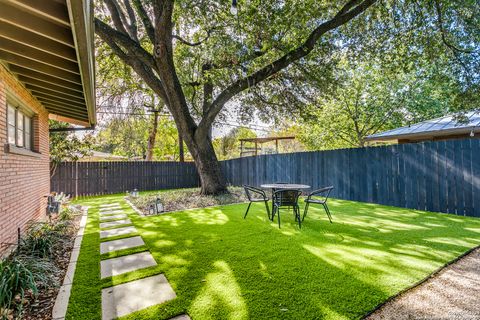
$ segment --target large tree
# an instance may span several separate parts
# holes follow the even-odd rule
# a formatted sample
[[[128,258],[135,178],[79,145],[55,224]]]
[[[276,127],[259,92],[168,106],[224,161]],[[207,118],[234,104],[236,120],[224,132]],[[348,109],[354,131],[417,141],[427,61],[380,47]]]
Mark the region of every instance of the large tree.
[[[267,1],[263,2],[252,1],[241,9],[244,14],[236,17],[231,15],[225,1],[176,1],[170,0],[134,1],[103,0],[98,8],[95,22],[96,32],[101,38],[123,62],[130,66],[166,104],[197,166],[204,195],[226,191],[226,184],[214,151],[210,135],[212,124],[227,102],[245,90],[271,77],[295,62],[309,55],[323,36],[347,23],[361,14],[374,4],[376,0],[322,1],[304,1],[294,5],[288,2]],[[201,102],[196,104],[200,96]]]
[[[405,1],[385,0],[372,8],[376,0],[317,1],[311,0],[289,1],[263,0],[239,1],[238,15],[230,13],[228,2],[216,0],[149,0],[100,0],[97,9],[96,32],[118,57],[135,71],[167,106],[196,164],[201,180],[203,193],[217,193],[225,190],[225,181],[213,149],[210,132],[212,125],[227,103],[232,101],[238,105],[238,100],[255,92],[256,87],[276,82],[284,87],[293,87],[289,76],[294,69],[308,69],[313,64],[319,64],[319,72],[325,71],[325,88],[329,87],[328,72],[334,69],[335,56],[345,50],[367,58],[373,51],[386,52],[394,46],[399,54],[403,49],[415,60],[415,53],[434,55],[438,53],[438,43],[451,52],[462,67],[458,72],[467,82],[474,83],[478,75],[474,68],[478,63],[478,2],[469,0],[461,1],[442,0],[426,1]],[[276,103],[272,109],[276,110],[281,104]],[[297,100],[294,94],[288,99]]]

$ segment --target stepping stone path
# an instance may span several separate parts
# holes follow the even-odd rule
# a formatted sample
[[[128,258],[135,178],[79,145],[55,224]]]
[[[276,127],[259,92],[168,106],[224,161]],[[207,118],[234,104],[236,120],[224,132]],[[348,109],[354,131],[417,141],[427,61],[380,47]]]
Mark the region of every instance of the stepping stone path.
[[[109,220],[120,219],[124,219],[128,218],[127,214],[118,214],[116,215],[105,215],[100,217],[100,220]]]
[[[100,253],[103,254],[109,252],[125,249],[137,247],[145,245],[144,241],[143,240],[140,236],[135,236],[135,237],[103,242],[100,245]]]
[[[100,211],[100,215],[102,216],[107,215],[111,215],[124,213],[124,211],[120,209],[118,210],[112,210],[104,211]]]
[[[163,274],[159,274],[145,278],[113,286],[108,288],[102,289],[102,320],[109,320],[129,314],[157,304],[160,304],[176,298],[176,294]],[[150,252],[142,252],[100,261],[101,279],[109,277],[158,265]],[[132,223],[131,221],[121,208],[119,203],[100,205],[100,220],[121,219],[107,222],[100,222],[100,229],[111,228],[111,229],[100,231],[100,238],[105,239],[116,236],[133,234],[137,232],[135,226],[124,226]],[[126,238],[101,242],[99,250],[101,254],[126,249],[133,248],[145,245],[143,239],[139,236],[132,236]],[[179,315],[169,320],[190,320],[189,315]]]
[[[107,277],[114,276],[128,272],[137,270],[157,265],[152,255],[148,252],[143,252],[105,260],[101,260],[101,278],[105,278]]]
[[[102,319],[107,320],[114,319],[118,317],[127,315],[133,312],[176,298],[176,295],[164,275],[160,274],[155,276],[129,282],[108,288],[102,289]]]
[[[112,227],[127,225],[132,223],[130,219],[121,219],[123,220],[118,220],[106,222],[100,223],[100,228],[102,229]]]
[[[106,230],[100,231],[100,238],[105,238],[123,235],[125,235],[138,232],[137,231],[137,229],[135,227],[131,226],[127,226],[125,227],[121,227],[113,229]]]
[[[116,206],[118,206],[119,208],[120,204],[120,203],[112,203],[108,204],[102,204],[98,207],[103,208],[109,207]]]
[[[184,314],[182,315],[176,316],[172,318],[169,319],[171,320],[191,320],[191,319],[188,315]]]

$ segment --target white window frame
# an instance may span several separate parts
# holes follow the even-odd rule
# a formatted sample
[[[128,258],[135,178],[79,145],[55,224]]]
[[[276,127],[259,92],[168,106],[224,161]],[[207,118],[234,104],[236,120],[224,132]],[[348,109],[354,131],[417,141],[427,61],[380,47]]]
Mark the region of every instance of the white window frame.
[[[9,144],[12,144],[19,148],[22,148],[28,150],[33,150],[33,117],[23,110],[25,108],[16,107],[12,102],[7,102],[7,140]],[[10,115],[12,109],[14,112],[14,125],[13,123],[14,131],[12,138],[12,132],[9,130],[12,125]],[[22,128],[19,128],[19,119],[21,119],[22,124]],[[24,119],[28,119],[27,121]]]

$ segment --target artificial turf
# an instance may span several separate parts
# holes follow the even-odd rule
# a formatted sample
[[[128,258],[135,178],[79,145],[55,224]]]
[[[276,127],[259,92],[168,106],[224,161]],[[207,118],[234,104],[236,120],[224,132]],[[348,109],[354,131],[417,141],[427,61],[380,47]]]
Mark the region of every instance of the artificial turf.
[[[359,319],[390,297],[411,286],[455,258],[480,244],[480,219],[331,199],[330,206],[334,223],[329,223],[323,209],[311,206],[301,230],[296,226],[292,213],[282,210],[282,227],[267,220],[264,204],[253,204],[245,221],[243,215],[247,204],[239,204],[192,210],[148,217],[139,217],[126,204],[121,195],[84,199],[78,203],[91,206],[86,230],[76,271],[67,315],[67,319],[101,319],[101,288],[130,281],[163,272],[178,296],[174,300],[136,312],[121,319],[166,319],[186,312],[193,320],[204,319]],[[100,280],[99,263],[100,259],[99,248],[98,204],[120,202],[157,262],[158,266]]]

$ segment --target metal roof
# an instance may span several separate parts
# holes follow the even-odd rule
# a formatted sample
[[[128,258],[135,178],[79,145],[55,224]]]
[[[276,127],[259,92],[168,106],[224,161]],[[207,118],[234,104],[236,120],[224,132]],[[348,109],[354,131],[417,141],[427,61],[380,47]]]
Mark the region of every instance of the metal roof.
[[[50,113],[57,116],[52,118],[82,125],[94,125],[96,121],[95,106],[95,95],[93,25],[93,8],[91,0],[0,0],[0,60]]]
[[[480,132],[480,110],[472,111],[465,114],[466,122],[461,122],[455,119],[455,115],[451,115],[439,118],[429,120],[415,124],[394,129],[371,135],[366,138],[367,141],[385,141],[399,139],[417,139],[456,135],[467,134],[473,131],[475,133]]]
[[[267,142],[279,140],[291,140],[295,139],[295,136],[286,136],[284,137],[269,137],[251,138],[245,138],[239,139],[239,141],[248,142],[266,143]]]

